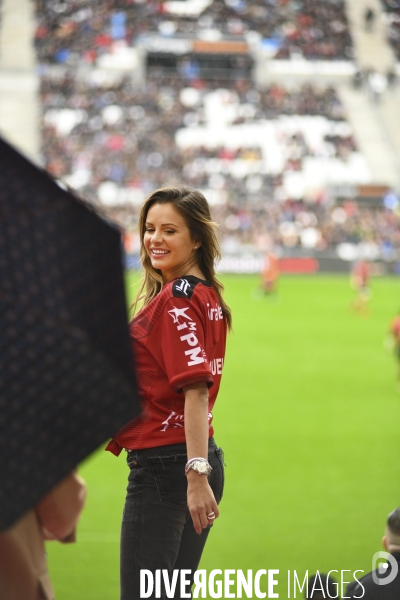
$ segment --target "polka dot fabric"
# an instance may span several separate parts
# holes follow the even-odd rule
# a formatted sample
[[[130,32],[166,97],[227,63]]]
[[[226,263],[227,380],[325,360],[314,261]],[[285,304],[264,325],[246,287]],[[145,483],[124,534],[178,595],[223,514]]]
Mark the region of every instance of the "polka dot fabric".
[[[83,459],[139,412],[131,347],[128,332],[124,290],[120,233],[116,228],[105,221],[81,201],[62,189],[45,173],[40,171],[0,139],[0,488],[0,530],[5,529],[14,522]]]

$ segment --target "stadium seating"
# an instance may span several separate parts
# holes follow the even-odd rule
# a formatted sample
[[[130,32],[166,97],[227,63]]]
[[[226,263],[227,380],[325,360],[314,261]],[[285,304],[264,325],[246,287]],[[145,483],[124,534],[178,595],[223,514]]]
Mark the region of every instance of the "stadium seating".
[[[39,23],[36,34],[36,45],[40,61],[45,62],[77,65],[81,60],[92,65],[98,57],[107,52],[114,41],[123,39],[132,47],[141,36],[156,33],[163,36],[198,37],[202,39],[213,39],[225,36],[232,38],[247,38],[275,47],[275,58],[287,58],[293,53],[309,59],[330,59],[350,60],[354,55],[343,0],[326,0],[318,2],[311,0],[300,0],[296,2],[267,0],[218,0],[198,2],[138,2],[126,0],[115,0],[112,4],[95,0],[83,0],[78,3],[50,2],[36,0]]]
[[[398,60],[400,60],[400,0],[382,0],[385,18],[388,28],[388,39],[392,46],[396,54]]]
[[[330,58],[351,58],[351,49],[342,2],[207,2],[167,2],[162,5],[145,2],[116,1],[112,15],[107,4],[85,0],[77,5],[36,3],[40,20],[36,40],[41,67],[41,99],[43,110],[43,157],[48,170],[100,206],[126,230],[129,252],[137,251],[135,232],[139,208],[145,197],[155,188],[167,184],[185,184],[202,189],[210,200],[216,220],[220,223],[224,252],[263,251],[272,244],[284,250],[324,251],[348,244],[368,243],[370,253],[389,252],[400,243],[398,221],[391,209],[377,212],[348,201],[343,207],[332,206],[329,188],[338,182],[352,186],[370,182],[370,174],[365,160],[358,149],[342,103],[332,86],[298,84],[288,87],[275,83],[263,88],[242,77],[204,80],[200,74],[183,70],[149,69],[145,82],[136,82],[129,76],[87,67],[83,75],[73,67],[77,60],[89,65],[108,53],[112,43],[121,35],[133,46],[146,31],[168,36],[199,35],[206,30],[217,30],[226,37],[242,36],[251,31],[270,38],[286,33],[277,56],[285,57],[282,48],[292,48],[296,37],[289,25],[294,20],[300,26],[303,37],[321,21],[324,25],[323,38],[327,44],[334,29],[342,43]],[[261,16],[267,10],[271,31],[260,31]],[[113,23],[114,13],[126,15]],[[58,56],[65,46],[70,55]],[[56,62],[65,64],[56,68],[50,66]]]

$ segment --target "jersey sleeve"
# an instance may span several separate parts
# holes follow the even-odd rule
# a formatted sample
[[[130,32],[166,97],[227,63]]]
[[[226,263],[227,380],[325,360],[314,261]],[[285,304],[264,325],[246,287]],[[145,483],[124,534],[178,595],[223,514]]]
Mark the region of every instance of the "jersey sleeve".
[[[204,319],[201,311],[191,300],[181,297],[172,297],[167,302],[160,321],[159,340],[165,371],[169,382],[174,391],[181,392],[183,386],[202,382],[206,382],[209,387],[214,383],[206,353],[206,349]]]

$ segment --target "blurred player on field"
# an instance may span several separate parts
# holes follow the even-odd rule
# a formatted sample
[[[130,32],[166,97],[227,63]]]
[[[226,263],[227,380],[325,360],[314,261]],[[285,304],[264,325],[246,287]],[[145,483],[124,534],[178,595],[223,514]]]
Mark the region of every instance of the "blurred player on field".
[[[359,260],[354,265],[351,274],[351,284],[356,293],[356,297],[351,307],[358,313],[364,316],[369,316],[369,308],[368,304],[370,297],[369,278],[370,280],[370,266],[367,260]]]
[[[279,264],[279,260],[277,256],[272,252],[268,252],[264,258],[262,274],[262,288],[265,295],[272,296],[277,294],[279,277],[280,273]]]
[[[398,315],[393,319],[390,326],[389,333],[395,353],[398,365],[398,385],[400,390],[400,310]]]

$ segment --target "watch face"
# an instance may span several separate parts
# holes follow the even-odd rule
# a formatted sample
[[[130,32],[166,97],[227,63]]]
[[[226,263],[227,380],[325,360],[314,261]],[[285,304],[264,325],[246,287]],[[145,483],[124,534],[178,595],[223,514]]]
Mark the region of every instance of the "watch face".
[[[211,472],[212,471],[212,467],[208,464],[208,462],[198,460],[194,460],[194,461],[190,463],[188,467],[185,470],[185,474],[187,474],[188,470],[192,469],[193,470],[199,474],[204,474],[208,476]]]
[[[195,462],[196,468],[196,470],[200,473],[206,473],[208,469],[206,463],[202,462],[197,462],[196,464]]]

